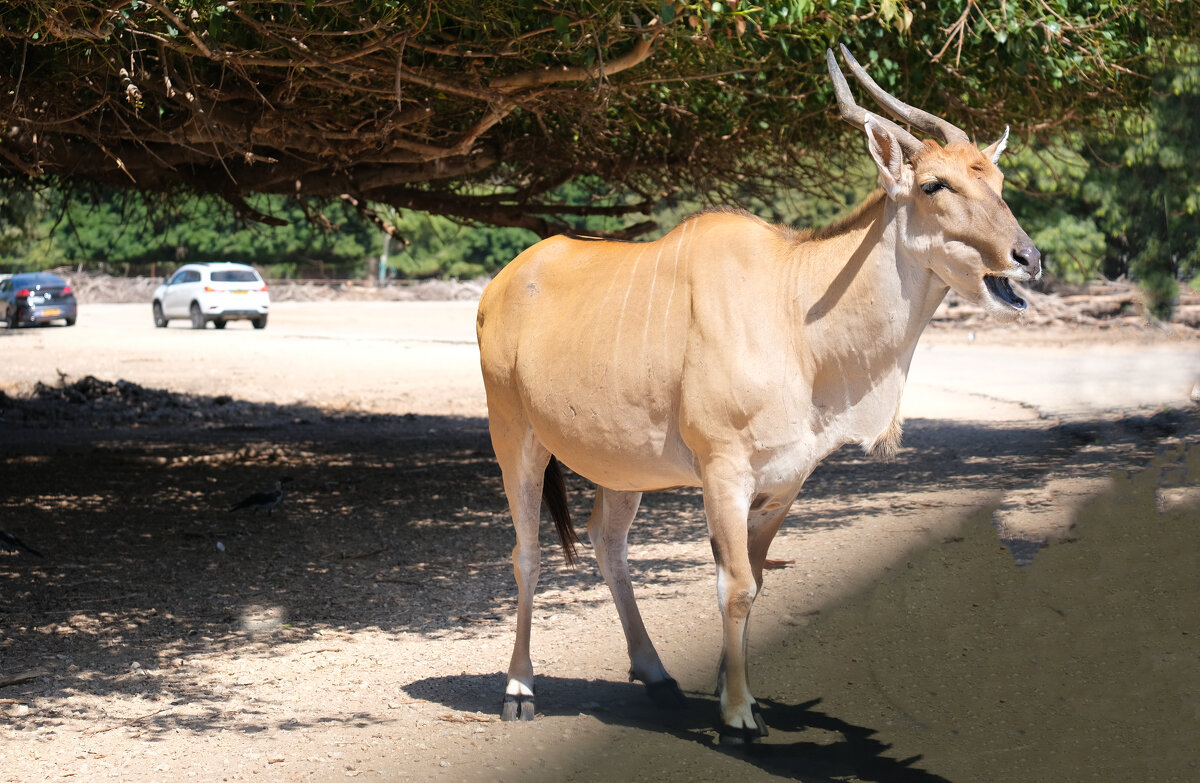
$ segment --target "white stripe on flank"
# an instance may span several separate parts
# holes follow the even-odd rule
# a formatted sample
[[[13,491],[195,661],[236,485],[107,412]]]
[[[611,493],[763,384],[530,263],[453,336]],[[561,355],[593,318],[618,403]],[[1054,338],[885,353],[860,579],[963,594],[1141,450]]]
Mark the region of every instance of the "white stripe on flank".
[[[677,244],[673,263],[672,280],[665,309],[663,315],[664,325],[670,322],[670,312],[678,281],[678,274],[680,267],[680,258],[686,235],[690,222],[685,222],[681,228],[679,240]],[[668,340],[663,340],[664,357],[669,360],[671,348]]]
[[[597,380],[602,383],[604,380],[611,362],[603,358],[597,359],[597,353],[604,347],[604,339],[590,339],[586,341],[589,345],[588,368],[599,368],[600,376]],[[597,311],[601,323],[609,322],[606,314],[610,309],[610,301],[613,297],[614,290],[618,282],[618,275],[610,275],[609,284],[604,294]]]
[[[638,270],[646,248],[645,244],[642,244],[635,259],[619,312],[613,346],[613,363],[621,361],[623,346],[621,340],[621,336],[630,294],[638,279]]]
[[[644,319],[643,340],[642,338],[643,353],[647,354],[649,328],[654,308],[654,294],[659,271],[663,248],[660,242],[654,262],[654,268],[651,274],[650,286],[647,301],[647,309]],[[665,323],[656,325],[660,328],[665,327]]]

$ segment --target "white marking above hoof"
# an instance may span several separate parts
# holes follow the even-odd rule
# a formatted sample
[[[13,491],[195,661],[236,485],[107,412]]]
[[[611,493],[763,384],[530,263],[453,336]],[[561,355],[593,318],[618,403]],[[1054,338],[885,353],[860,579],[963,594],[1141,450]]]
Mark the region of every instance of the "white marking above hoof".
[[[516,679],[509,679],[506,689],[506,695],[510,696],[527,697],[532,697],[534,694],[532,688],[521,681]]]

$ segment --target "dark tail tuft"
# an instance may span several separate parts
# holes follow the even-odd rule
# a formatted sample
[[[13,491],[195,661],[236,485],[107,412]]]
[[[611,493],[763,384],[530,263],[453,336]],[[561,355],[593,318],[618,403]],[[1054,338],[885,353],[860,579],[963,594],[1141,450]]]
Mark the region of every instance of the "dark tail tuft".
[[[573,566],[577,560],[576,546],[580,541],[571,521],[565,483],[560,466],[556,458],[551,456],[545,471],[542,498],[553,520],[568,564]]]

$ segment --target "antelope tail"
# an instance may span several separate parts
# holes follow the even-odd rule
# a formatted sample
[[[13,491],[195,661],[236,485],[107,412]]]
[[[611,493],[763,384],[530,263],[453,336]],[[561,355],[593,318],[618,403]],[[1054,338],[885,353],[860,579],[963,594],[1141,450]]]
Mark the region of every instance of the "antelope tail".
[[[577,560],[576,546],[580,541],[571,521],[565,483],[560,466],[556,458],[551,456],[546,468],[544,476],[542,498],[553,520],[568,564],[573,566]]]

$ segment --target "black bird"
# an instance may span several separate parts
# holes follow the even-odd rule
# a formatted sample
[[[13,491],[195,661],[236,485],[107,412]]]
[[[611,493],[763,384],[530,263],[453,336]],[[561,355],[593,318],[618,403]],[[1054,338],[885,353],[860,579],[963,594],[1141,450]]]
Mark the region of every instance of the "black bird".
[[[0,530],[0,549],[14,552],[24,550],[38,557],[44,557],[41,553],[35,550],[27,545],[15,536],[3,530]]]
[[[255,493],[232,505],[229,511],[235,511],[248,508],[254,511],[265,510],[269,516],[272,510],[283,501],[283,484],[293,481],[290,477],[285,477],[275,482],[275,489],[269,492]]]

